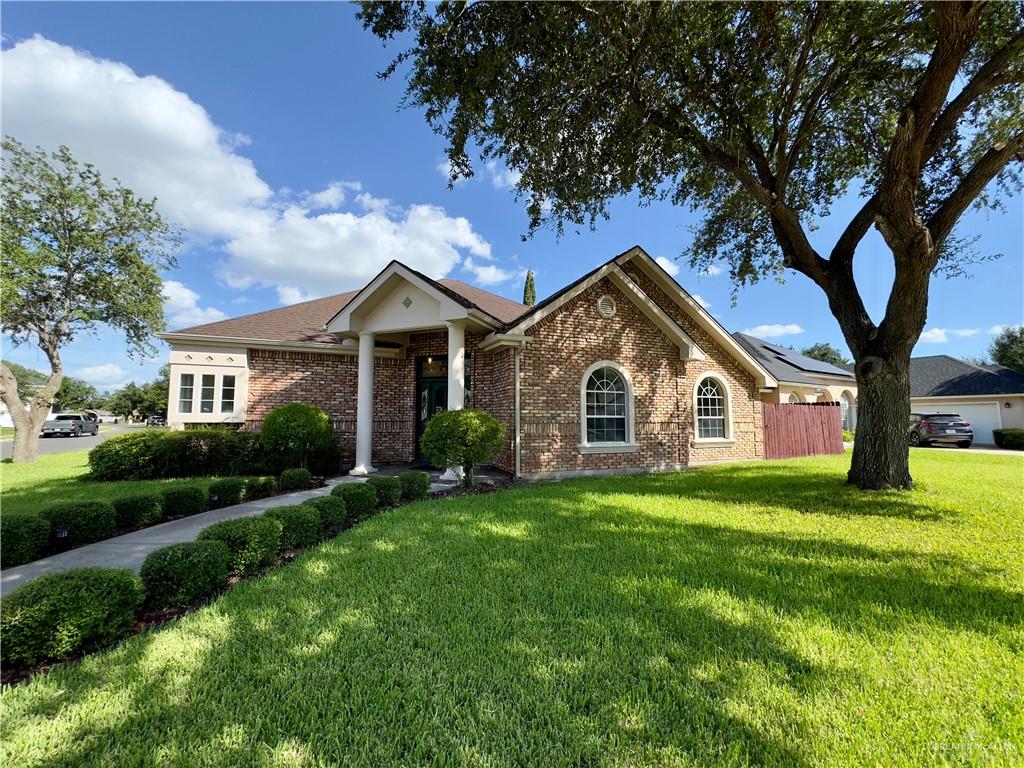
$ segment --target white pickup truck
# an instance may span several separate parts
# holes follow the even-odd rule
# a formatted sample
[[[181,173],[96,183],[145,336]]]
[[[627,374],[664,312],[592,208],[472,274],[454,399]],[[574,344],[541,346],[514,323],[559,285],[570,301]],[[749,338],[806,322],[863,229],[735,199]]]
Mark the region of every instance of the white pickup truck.
[[[60,413],[44,423],[41,433],[43,437],[59,436],[79,436],[83,434],[98,434],[98,423],[85,415],[80,413]]]

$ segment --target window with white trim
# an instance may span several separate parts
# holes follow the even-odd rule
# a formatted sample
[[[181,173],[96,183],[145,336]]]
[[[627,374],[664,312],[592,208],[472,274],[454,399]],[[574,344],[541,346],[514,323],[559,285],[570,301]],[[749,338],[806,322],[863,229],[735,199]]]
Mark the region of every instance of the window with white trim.
[[[178,409],[180,413],[191,413],[193,407],[194,385],[194,374],[186,374],[184,373],[180,375],[179,386],[179,407]]]
[[[235,391],[235,375],[223,375],[221,382],[221,413],[231,413],[234,411]]]
[[[586,440],[587,444],[600,443],[627,443],[629,409],[627,384],[621,373],[613,367],[605,366],[594,371],[587,379],[584,394]]]
[[[728,438],[727,429],[727,406],[726,389],[720,381],[711,377],[707,377],[698,384],[696,395],[697,434],[698,439],[724,439]]]
[[[843,430],[852,430],[850,416],[851,402],[849,397],[845,392],[842,393],[840,398],[841,420]]]
[[[200,409],[201,413],[214,413],[215,378],[215,374],[202,374],[201,379],[201,386]]]
[[[794,393],[791,393],[788,398],[788,404],[799,404],[800,400],[798,396]]]

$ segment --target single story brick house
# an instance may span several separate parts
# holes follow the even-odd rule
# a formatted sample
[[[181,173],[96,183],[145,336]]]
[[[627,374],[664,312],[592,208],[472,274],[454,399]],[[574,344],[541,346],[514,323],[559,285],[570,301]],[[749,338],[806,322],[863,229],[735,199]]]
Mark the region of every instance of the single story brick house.
[[[232,424],[255,429],[272,409],[291,402],[314,403],[332,417],[346,461],[355,475],[373,472],[376,465],[414,463],[424,423],[436,412],[463,407],[484,409],[505,425],[507,440],[494,465],[520,478],[535,479],[611,473],[659,471],[763,456],[762,397],[778,388],[778,380],[639,246],[611,259],[531,308],[456,280],[434,280],[395,260],[360,290],[163,334],[171,349],[168,423],[180,429],[193,424]]]

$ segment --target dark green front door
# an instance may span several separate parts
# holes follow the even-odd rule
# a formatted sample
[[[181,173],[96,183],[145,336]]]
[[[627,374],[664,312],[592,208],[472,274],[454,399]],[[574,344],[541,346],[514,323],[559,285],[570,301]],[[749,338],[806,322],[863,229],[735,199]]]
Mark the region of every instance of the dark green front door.
[[[422,463],[426,461],[420,450],[420,440],[426,423],[431,416],[447,410],[448,387],[446,378],[426,378],[420,377],[417,384],[416,437],[416,460]]]

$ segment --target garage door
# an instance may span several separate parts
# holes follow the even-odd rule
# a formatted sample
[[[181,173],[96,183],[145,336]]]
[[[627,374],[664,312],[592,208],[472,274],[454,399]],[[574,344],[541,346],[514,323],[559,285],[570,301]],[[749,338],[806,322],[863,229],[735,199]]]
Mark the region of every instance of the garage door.
[[[1001,416],[998,403],[975,403],[969,404],[952,402],[946,403],[938,403],[930,402],[925,406],[912,406],[914,412],[923,413],[957,413],[971,424],[974,434],[974,442],[981,444],[994,444],[994,438],[992,431],[1001,427]]]

